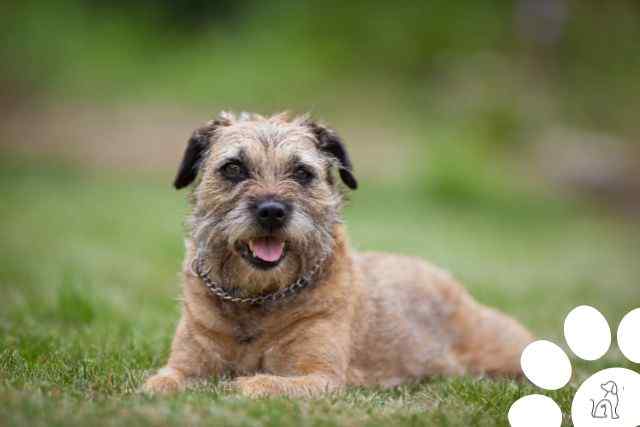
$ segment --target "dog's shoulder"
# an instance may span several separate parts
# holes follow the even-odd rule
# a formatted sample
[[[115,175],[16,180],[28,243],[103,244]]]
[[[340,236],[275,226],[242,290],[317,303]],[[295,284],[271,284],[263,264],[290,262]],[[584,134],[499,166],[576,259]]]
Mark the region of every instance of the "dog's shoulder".
[[[381,280],[386,282],[391,281],[421,278],[425,279],[427,278],[441,282],[455,282],[454,277],[447,271],[417,256],[404,255],[392,253],[380,252],[362,252],[353,254],[354,262],[367,278],[376,281]]]
[[[429,301],[439,301],[454,305],[466,298],[467,292],[449,272],[430,263],[420,257],[378,252],[366,252],[354,254],[354,264],[361,274],[363,287],[373,300],[389,300],[402,301],[408,305],[412,303],[423,303]]]

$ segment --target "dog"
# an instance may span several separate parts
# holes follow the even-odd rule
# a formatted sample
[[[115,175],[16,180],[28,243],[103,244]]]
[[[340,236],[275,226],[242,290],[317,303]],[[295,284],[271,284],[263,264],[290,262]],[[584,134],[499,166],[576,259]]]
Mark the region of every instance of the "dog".
[[[597,402],[593,399],[590,399],[592,405],[591,414],[592,418],[604,418],[619,419],[618,409],[619,403],[618,389],[617,384],[613,381],[608,381],[608,382],[601,384],[600,387],[604,392],[604,397]]]
[[[185,258],[183,265],[182,311],[166,366],[145,382],[143,389],[150,393],[169,393],[183,390],[195,379],[228,377],[230,388],[248,397],[314,397],[343,390],[347,386],[372,386],[391,387],[432,376],[475,375],[520,376],[520,351],[533,340],[532,335],[514,319],[476,302],[448,273],[418,258],[380,253],[355,253],[350,247],[341,213],[347,193],[358,186],[349,154],[336,131],[306,116],[239,114],[223,113],[194,132],[189,140],[174,183],[178,190],[192,185]]]

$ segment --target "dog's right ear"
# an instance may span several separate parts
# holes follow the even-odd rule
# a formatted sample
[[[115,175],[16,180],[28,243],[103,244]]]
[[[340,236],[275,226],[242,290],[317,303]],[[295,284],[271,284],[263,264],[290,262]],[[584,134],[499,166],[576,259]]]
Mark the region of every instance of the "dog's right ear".
[[[220,126],[229,124],[229,120],[223,115],[218,119],[210,121],[204,126],[195,130],[192,134],[189,140],[173,184],[176,189],[182,189],[192,183],[196,178],[205,155],[211,144],[211,138],[216,129]]]

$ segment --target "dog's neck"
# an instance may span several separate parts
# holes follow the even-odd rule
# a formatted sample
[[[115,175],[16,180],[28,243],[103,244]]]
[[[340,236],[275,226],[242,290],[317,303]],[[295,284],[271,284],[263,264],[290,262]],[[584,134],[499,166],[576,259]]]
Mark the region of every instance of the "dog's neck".
[[[276,303],[288,298],[294,296],[308,287],[313,284],[320,269],[328,259],[328,256],[322,258],[292,284],[272,292],[263,293],[262,295],[249,296],[243,296],[233,291],[240,288],[232,288],[227,289],[211,280],[207,272],[203,268],[202,260],[197,258],[193,261],[192,267],[193,271],[200,279],[212,295],[224,301],[237,304],[243,304],[255,306],[271,303]]]
[[[331,265],[336,256],[343,256],[346,252],[346,233],[342,224],[335,224],[333,231],[333,243],[331,251],[316,254],[315,261],[306,261],[299,270],[296,278],[285,281],[273,280],[269,281],[265,280],[265,285],[259,287],[255,286],[247,286],[246,283],[232,277],[227,277],[214,267],[206,255],[198,254],[194,240],[187,241],[187,267],[190,273],[198,277],[202,283],[214,296],[223,300],[240,304],[260,305],[264,302],[271,302],[289,297],[300,292],[320,281],[326,276],[327,265]]]

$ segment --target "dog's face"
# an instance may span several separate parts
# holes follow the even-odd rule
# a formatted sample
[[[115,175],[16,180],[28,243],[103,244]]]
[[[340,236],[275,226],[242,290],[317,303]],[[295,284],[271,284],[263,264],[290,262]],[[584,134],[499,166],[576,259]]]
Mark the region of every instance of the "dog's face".
[[[337,168],[340,176],[346,185],[355,189],[357,184],[352,174],[350,161],[342,143],[334,132],[305,118],[289,119],[284,115],[265,118],[255,115],[243,115],[237,118],[228,113],[195,131],[189,142],[175,182],[176,188],[181,188],[196,180],[197,184],[192,198],[194,206],[191,222],[192,236],[200,257],[204,257],[219,279],[229,285],[252,293],[286,286],[333,249],[333,227],[340,219],[343,191],[334,178],[332,169]]]
[[[605,391],[608,394],[617,395],[617,387],[616,383],[612,381],[608,381],[608,382],[601,384],[601,389]]]

